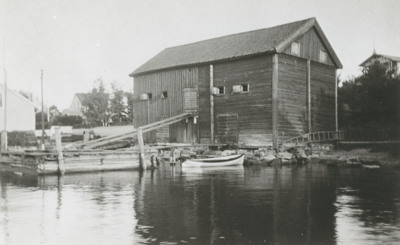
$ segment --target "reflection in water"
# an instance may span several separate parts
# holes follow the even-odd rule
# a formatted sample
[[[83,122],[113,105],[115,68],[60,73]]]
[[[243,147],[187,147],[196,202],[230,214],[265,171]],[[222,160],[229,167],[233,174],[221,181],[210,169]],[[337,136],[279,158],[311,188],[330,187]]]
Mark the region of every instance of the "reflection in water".
[[[270,167],[260,166],[217,169],[197,169],[183,170],[178,166],[162,165],[156,170],[68,175],[61,177],[23,177],[10,173],[1,173],[0,244],[161,244],[265,244],[358,244],[395,243],[400,241],[400,212],[399,171],[334,168],[318,165],[299,167]]]
[[[381,171],[365,171],[361,174],[356,175],[352,174],[355,178],[350,181],[351,175],[347,173],[349,178],[342,184],[343,187],[337,189],[337,200],[335,204],[337,208],[337,212],[335,216],[337,224],[338,243],[347,244],[398,244],[400,237],[400,226],[399,213],[400,209],[399,190],[400,185],[398,173],[383,170]]]

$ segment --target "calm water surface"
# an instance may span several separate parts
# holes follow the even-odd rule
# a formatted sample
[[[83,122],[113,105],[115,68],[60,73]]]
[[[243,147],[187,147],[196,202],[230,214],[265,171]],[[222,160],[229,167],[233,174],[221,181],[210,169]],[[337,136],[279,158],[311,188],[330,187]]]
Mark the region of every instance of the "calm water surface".
[[[400,171],[391,169],[359,169],[318,165],[295,167],[273,167],[259,166],[200,171],[192,170],[183,170],[178,166],[173,168],[163,164],[159,169],[152,171],[113,172],[70,175],[62,177],[34,177],[28,178],[12,173],[0,173],[1,192],[0,207],[0,244],[273,244],[400,244]]]

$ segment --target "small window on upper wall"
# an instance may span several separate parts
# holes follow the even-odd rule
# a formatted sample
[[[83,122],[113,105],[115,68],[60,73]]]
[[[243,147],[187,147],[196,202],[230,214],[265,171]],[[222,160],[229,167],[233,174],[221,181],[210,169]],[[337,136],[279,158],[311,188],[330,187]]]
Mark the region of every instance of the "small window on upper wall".
[[[320,54],[319,59],[321,63],[327,63],[327,52],[326,52],[322,50],[320,50]]]
[[[214,87],[212,91],[212,94],[217,95],[224,95],[225,93],[225,87],[223,86],[217,86],[219,87]]]
[[[152,98],[152,93],[142,93],[144,94],[140,94],[140,100],[151,100]]]
[[[162,98],[163,99],[169,98],[168,97],[168,92],[167,91],[163,91],[161,96]]]
[[[234,94],[237,93],[248,93],[249,91],[249,84],[244,84],[240,85],[234,85],[232,88]]]
[[[249,89],[249,84],[244,84],[240,85],[242,86],[242,92],[244,93],[248,93],[250,88]]]
[[[291,45],[291,54],[293,55],[300,56],[300,43],[298,42],[293,42]]]

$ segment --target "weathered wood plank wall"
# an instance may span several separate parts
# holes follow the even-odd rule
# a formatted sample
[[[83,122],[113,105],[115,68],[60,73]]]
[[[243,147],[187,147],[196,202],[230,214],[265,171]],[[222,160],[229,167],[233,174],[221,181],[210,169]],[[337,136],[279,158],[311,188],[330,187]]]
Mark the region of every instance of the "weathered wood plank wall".
[[[225,95],[217,95],[214,97],[215,105],[215,117],[222,114],[238,114],[239,144],[254,145],[263,145],[271,142],[272,138],[271,88],[272,84],[272,56],[265,56],[255,57],[223,63],[218,63],[214,64],[214,87],[225,86]],[[233,93],[233,85],[249,84],[249,93]],[[200,117],[202,114],[202,110],[207,107],[200,102],[201,107]],[[200,91],[201,98],[205,91]],[[214,130],[217,131],[217,125]],[[204,82],[200,81],[201,85]]]
[[[307,132],[307,61],[303,59],[283,54],[279,54],[279,72],[278,95],[279,100],[278,107],[279,110],[278,115],[278,129],[279,139],[282,140],[294,137]]]
[[[196,87],[198,84],[198,79],[199,69],[195,67],[191,68],[188,68],[169,70],[136,76],[134,80],[134,97],[136,102],[134,106],[134,121],[135,127],[143,126],[144,125],[180,114],[184,112],[183,107],[183,89],[186,88]],[[169,134],[171,139],[181,142],[184,142],[184,136],[183,132],[186,125],[182,123],[180,124],[170,126]],[[149,132],[144,135],[145,141],[150,142],[156,142],[156,132]],[[152,100],[140,100],[140,93],[152,93]],[[165,90],[167,93],[167,98],[163,98],[162,94]]]
[[[321,41],[313,27],[303,35],[297,40],[296,41],[300,43],[300,57],[311,60],[311,61],[315,61],[319,62],[320,49],[326,52],[328,51]],[[327,64],[333,66],[333,61],[331,57],[330,57],[328,52],[328,55]],[[291,52],[291,47],[289,46],[283,53],[289,54],[290,56]]]
[[[311,98],[312,102],[311,109],[312,121],[311,123],[312,131],[326,131],[335,130],[335,88],[336,84],[335,77],[335,67],[323,64],[316,62],[311,62]]]
[[[198,76],[199,76],[198,80],[199,102],[200,107],[199,110],[199,122],[198,120],[200,143],[211,143],[210,114],[210,87],[209,83],[210,75],[210,69],[208,64],[203,66],[199,67]]]

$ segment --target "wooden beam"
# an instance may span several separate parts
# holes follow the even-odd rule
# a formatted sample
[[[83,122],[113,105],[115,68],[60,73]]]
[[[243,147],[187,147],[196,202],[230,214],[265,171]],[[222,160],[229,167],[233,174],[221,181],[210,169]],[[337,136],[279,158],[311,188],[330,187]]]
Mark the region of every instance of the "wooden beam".
[[[340,130],[338,128],[338,72],[336,68],[335,73],[335,129],[336,131]]]
[[[96,144],[96,143],[105,142],[110,142],[113,140],[118,140],[130,137],[136,135],[136,129],[133,129],[130,133],[126,133],[113,135],[108,136],[82,143],[71,145],[70,149],[71,148],[75,147],[76,148],[83,147]],[[160,127],[160,125],[162,126],[166,126],[172,124],[169,122],[175,123],[178,121],[182,120],[190,116],[190,114],[188,113],[184,113],[179,115],[175,116],[159,121],[149,124],[142,126],[142,129],[146,130],[147,129],[156,129]]]
[[[273,67],[272,72],[272,120],[273,140],[273,147],[276,148],[278,147],[278,65],[279,67],[278,60],[278,54],[274,54],[272,58]]]
[[[8,131],[4,130],[2,131],[1,132],[1,140],[0,138],[1,144],[0,151],[3,152],[7,152],[7,140],[8,142],[7,136],[7,132]]]
[[[172,118],[167,119],[141,127],[143,133],[149,132],[161,127],[167,126],[178,122],[181,121],[189,116],[190,115],[185,113],[175,117],[172,117],[175,119],[171,120]],[[127,134],[124,134],[117,137],[113,137],[113,138],[87,145],[86,144],[85,149],[89,149],[93,148],[110,143],[115,141],[124,139],[138,135],[137,129],[132,132]]]
[[[62,148],[61,133],[61,129],[60,127],[56,127],[55,129],[56,147],[57,151],[58,167],[58,171],[60,175],[64,175],[65,171],[63,153]]]
[[[311,64],[310,60],[307,60],[307,121],[308,125],[307,130],[308,128],[308,133],[311,133],[312,129],[311,120],[312,119],[311,114]]]
[[[211,63],[210,67],[209,72],[210,70],[210,138],[211,142],[209,143],[214,143],[214,97],[212,92],[213,92],[214,83],[213,72],[213,66]]]
[[[147,166],[144,159],[145,159],[145,154],[144,143],[142,129],[140,126],[137,130],[138,136],[138,141],[140,153],[139,154],[139,167],[142,169],[146,169],[147,167]]]

